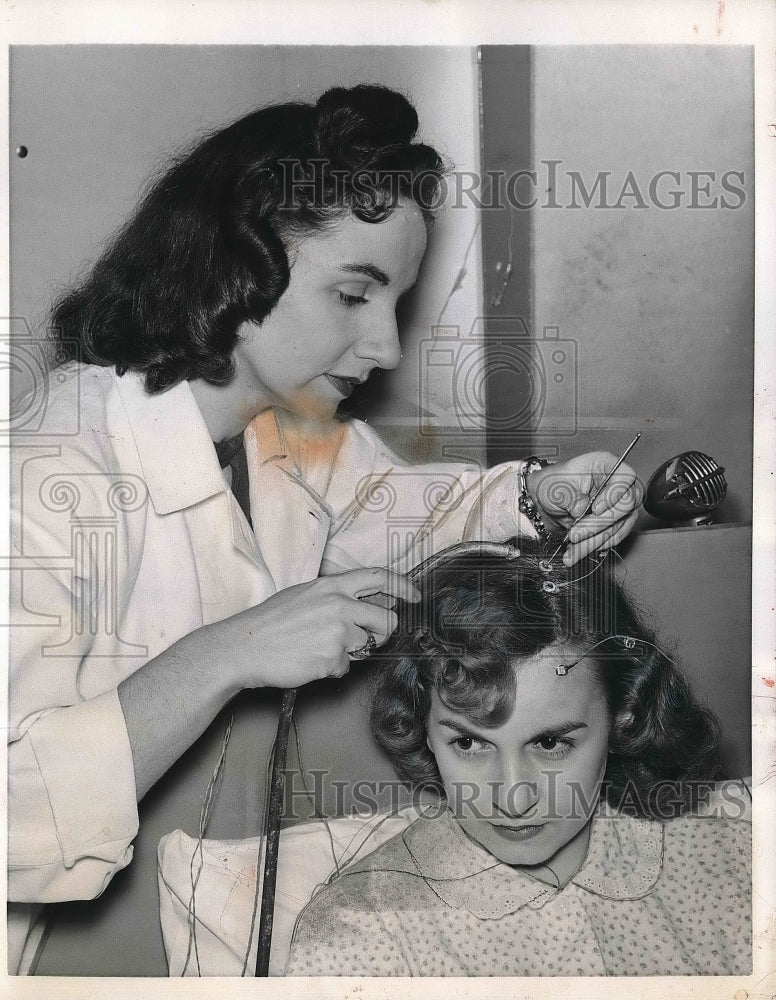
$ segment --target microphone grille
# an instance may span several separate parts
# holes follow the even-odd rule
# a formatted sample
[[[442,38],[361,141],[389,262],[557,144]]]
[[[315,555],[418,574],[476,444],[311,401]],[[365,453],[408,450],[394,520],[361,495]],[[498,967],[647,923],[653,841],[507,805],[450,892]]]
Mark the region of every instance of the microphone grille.
[[[703,516],[718,506],[726,496],[727,486],[723,468],[712,458],[699,451],[688,451],[663,464],[652,477],[648,486],[644,503],[645,509],[655,517],[672,520],[687,520]]]
[[[677,494],[683,497],[691,507],[701,512],[709,511],[717,506],[725,497],[727,490],[727,483],[724,476],[724,471],[714,459],[698,451],[689,451],[680,456],[675,476],[685,482],[676,485]]]

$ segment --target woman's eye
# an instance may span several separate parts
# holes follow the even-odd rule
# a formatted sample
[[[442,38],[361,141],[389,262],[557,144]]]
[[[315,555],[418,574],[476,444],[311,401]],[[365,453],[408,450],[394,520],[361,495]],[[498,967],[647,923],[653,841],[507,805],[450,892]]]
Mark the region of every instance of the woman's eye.
[[[353,307],[362,304],[364,304],[368,301],[365,297],[356,295],[351,295],[340,290],[338,293],[341,302],[347,307]]]
[[[553,736],[544,736],[538,742],[539,746],[543,749],[548,751],[556,749],[559,744],[558,738]]]

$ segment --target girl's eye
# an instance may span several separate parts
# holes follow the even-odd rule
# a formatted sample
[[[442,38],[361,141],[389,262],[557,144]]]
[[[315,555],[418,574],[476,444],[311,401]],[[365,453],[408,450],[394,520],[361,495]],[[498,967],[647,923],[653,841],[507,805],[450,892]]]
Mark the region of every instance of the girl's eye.
[[[356,296],[348,294],[342,291],[338,291],[340,300],[346,307],[351,308],[358,305],[365,304],[368,300],[362,296]]]
[[[553,757],[563,757],[570,751],[574,744],[572,740],[551,735],[547,735],[538,739],[535,745],[546,754]]]
[[[451,741],[453,747],[459,752],[464,755],[469,755],[478,751],[482,748],[482,744],[473,737],[465,736],[460,736]]]

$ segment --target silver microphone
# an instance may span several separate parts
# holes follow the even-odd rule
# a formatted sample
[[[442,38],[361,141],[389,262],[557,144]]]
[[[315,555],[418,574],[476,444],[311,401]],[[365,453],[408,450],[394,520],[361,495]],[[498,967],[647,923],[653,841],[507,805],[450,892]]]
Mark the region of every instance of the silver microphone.
[[[654,517],[676,524],[706,525],[714,522],[711,513],[724,499],[727,491],[727,483],[724,476],[724,469],[712,458],[698,451],[688,451],[667,461],[654,473],[649,482],[644,502],[644,509]]]

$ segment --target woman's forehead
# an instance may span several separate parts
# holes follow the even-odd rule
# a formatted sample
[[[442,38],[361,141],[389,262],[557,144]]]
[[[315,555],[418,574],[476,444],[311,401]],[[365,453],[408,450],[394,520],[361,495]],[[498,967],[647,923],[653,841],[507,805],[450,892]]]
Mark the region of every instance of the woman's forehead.
[[[414,283],[427,243],[427,228],[422,212],[414,202],[402,200],[387,218],[379,222],[366,222],[349,213],[319,232],[315,232],[296,241],[295,246],[299,256],[314,266],[333,270],[342,269],[344,273],[355,273],[354,267],[364,265],[380,271],[388,278],[391,285],[403,289]]]

